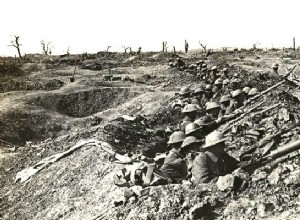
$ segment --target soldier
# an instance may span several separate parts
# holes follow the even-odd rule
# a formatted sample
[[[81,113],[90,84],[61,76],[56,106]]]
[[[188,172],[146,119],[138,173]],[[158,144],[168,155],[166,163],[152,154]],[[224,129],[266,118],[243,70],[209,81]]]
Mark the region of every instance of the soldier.
[[[199,139],[203,138],[204,134],[203,136],[203,126],[200,125],[196,123],[193,122],[191,123],[186,126],[185,133],[186,137],[192,136],[198,139]]]
[[[221,97],[219,101],[219,102],[221,106],[221,115],[224,115],[233,113],[234,110],[232,106],[230,106],[231,102],[231,96],[229,95],[225,95]]]
[[[193,136],[189,136],[185,138],[180,149],[180,153],[181,151],[183,155],[186,155],[186,159],[188,167],[188,171],[191,178],[191,171],[194,158],[195,158],[195,154],[198,154],[199,150],[201,150],[201,141],[196,138],[196,137]]]
[[[214,66],[211,68],[210,77],[209,75],[209,80],[210,84],[214,83],[217,78],[217,68],[218,67]]]
[[[203,125],[203,129],[202,129],[204,136],[210,133],[216,129],[221,125],[223,124],[228,120],[229,120],[236,116],[233,114],[229,115],[219,116],[220,114],[221,108],[219,104],[215,102],[209,102],[207,103],[207,107],[206,109],[207,115],[200,118],[200,120],[198,119],[194,121],[196,123],[200,125]]]
[[[200,152],[193,162],[192,169],[192,180],[196,183],[207,183],[214,179],[219,177],[230,173],[238,168],[238,161],[234,158],[227,154],[224,150],[226,146],[224,141],[226,140],[221,132],[215,131],[210,134],[206,137],[205,144],[202,148],[204,152]]]
[[[205,91],[204,90],[202,87],[200,87],[196,89],[194,93],[194,95],[198,100],[202,100],[201,99]]]
[[[182,98],[186,98],[190,97],[191,92],[189,88],[190,87],[182,87],[179,92],[180,97]]]
[[[212,116],[215,119],[217,119],[220,113],[221,107],[218,103],[214,102],[208,102],[206,105],[206,112],[207,114]]]
[[[227,68],[223,68],[221,76],[222,79],[229,79],[229,77],[228,73],[229,73]]]
[[[272,70],[270,74],[269,72],[269,76],[271,79],[278,80],[282,79],[282,77],[278,72],[279,65],[278,63],[274,63],[272,66]]]
[[[199,106],[194,104],[189,104],[187,105],[186,105],[182,111],[183,115],[184,113],[184,118],[182,123],[180,127],[180,130],[184,132],[185,132],[185,129],[188,124],[194,121],[197,116],[197,112],[199,108]]]
[[[163,164],[160,170],[161,170],[162,174],[170,180],[170,182],[177,183],[181,182],[181,181],[186,179],[188,173],[187,170],[187,165],[184,159],[185,156],[183,151],[180,152],[180,149],[185,138],[185,136],[183,132],[179,131],[175,131],[170,137],[168,143],[169,147],[172,147],[165,159]]]
[[[185,67],[185,62],[179,58],[176,58],[175,65],[177,67],[181,70],[183,70]]]
[[[207,100],[209,100],[213,97],[212,88],[212,87],[209,83],[207,86],[206,84],[205,91],[205,92]]]
[[[197,74],[201,74],[202,66],[202,64],[205,62],[202,60],[200,60],[196,62],[197,68]]]
[[[190,102],[189,100],[190,94],[191,96],[191,92],[189,88],[190,87],[182,87],[179,92],[180,93],[176,93],[179,95],[179,99],[176,99],[172,104],[172,108],[179,107],[181,108],[188,104]]]
[[[236,109],[241,107],[242,105],[243,107],[243,102],[245,101],[245,97],[243,91],[240,89],[238,89],[232,92],[232,97],[234,101],[234,108]]]
[[[213,98],[216,98],[220,96],[222,91],[221,90],[223,86],[223,80],[220,78],[219,78],[215,80],[213,89],[212,90],[213,94]]]

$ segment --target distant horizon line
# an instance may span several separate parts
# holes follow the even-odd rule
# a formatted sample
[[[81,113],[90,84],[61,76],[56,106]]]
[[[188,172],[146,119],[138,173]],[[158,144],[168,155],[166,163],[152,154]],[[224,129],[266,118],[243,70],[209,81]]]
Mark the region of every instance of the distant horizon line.
[[[218,52],[226,52],[225,48],[226,49],[230,51],[232,50],[232,51],[236,49],[241,50],[243,49],[248,50],[254,49],[263,50],[269,50],[276,49],[280,50],[287,49],[294,50],[293,46],[289,47],[283,47],[285,46],[279,47],[255,47],[257,48],[249,47],[228,47],[224,46],[224,47],[209,48],[205,50],[207,51],[210,50],[214,50]],[[125,54],[124,50],[114,50],[110,51],[103,50],[96,52],[89,52],[73,53],[69,53],[69,55],[75,55],[88,54],[107,53],[123,53]],[[50,54],[47,55],[43,53],[25,53],[21,55],[23,56],[28,55],[39,55],[54,56],[67,55],[67,53],[56,53],[49,55]],[[174,53],[174,51],[172,50],[165,51],[159,50],[147,50],[143,51],[142,49],[141,53],[152,53],[150,52],[159,53]],[[201,52],[205,53],[204,49],[200,48],[196,49],[189,49],[188,53],[193,52]],[[0,57],[18,57],[17,53],[15,56],[9,55],[0,55]],[[176,53],[179,53],[186,54],[184,50],[176,50]],[[137,50],[132,50],[133,54],[137,52]],[[299,46],[295,48],[296,50],[300,49],[300,46]],[[125,53],[129,55],[130,55],[130,52]]]

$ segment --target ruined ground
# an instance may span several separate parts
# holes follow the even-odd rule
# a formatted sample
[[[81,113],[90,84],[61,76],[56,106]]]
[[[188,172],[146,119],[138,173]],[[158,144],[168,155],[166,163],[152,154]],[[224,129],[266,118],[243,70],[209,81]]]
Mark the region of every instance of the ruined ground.
[[[115,186],[112,179],[114,172],[124,166],[109,162],[107,154],[102,149],[90,146],[84,147],[43,170],[26,183],[14,182],[17,172],[36,163],[46,157],[67,150],[80,140],[95,138],[99,140],[107,139],[107,131],[103,128],[122,115],[141,115],[148,119],[148,130],[154,130],[177,124],[181,114],[168,107],[182,85],[188,85],[196,89],[202,81],[189,72],[168,68],[168,61],[175,56],[170,53],[146,53],[142,55],[131,56],[118,53],[100,53],[91,55],[87,54],[64,57],[48,57],[40,55],[27,55],[22,64],[11,58],[1,58],[0,107],[0,169],[0,219],[108,219],[186,219],[194,206],[204,207],[205,211],[201,216],[205,219],[300,219],[299,181],[293,180],[299,176],[300,161],[297,157],[272,170],[266,171],[265,178],[260,177],[261,173],[257,173],[258,180],[250,180],[244,190],[237,192],[220,192],[214,184],[196,186],[189,184],[150,187],[143,189],[144,194],[139,196],[137,200],[115,208],[114,202],[123,197],[124,189]],[[243,80],[240,86],[254,86],[262,90],[268,87],[271,83],[260,79],[260,74],[271,70],[270,66],[275,62],[280,64],[279,72],[285,73],[287,68],[299,63],[300,52],[276,50],[260,51],[219,52],[208,57],[206,61],[208,66],[217,65],[228,68],[231,73],[238,72]],[[282,102],[288,110],[296,116],[300,114],[298,97],[300,96],[297,86],[291,86],[286,84],[267,96],[267,105]],[[134,139],[118,145],[118,149],[151,147],[151,141],[142,133],[147,131],[138,124],[133,124],[132,129]],[[184,61],[190,64],[204,57],[202,53],[192,52],[188,54],[180,54]],[[230,151],[233,155],[238,152],[242,143],[242,133],[237,133],[237,138],[232,139]],[[114,76],[129,77],[133,81],[103,81],[103,76],[108,74],[108,66]],[[102,68],[91,70],[85,66],[96,63],[101,64]],[[286,141],[298,139],[299,135],[297,131],[288,136]],[[77,67],[74,83],[69,81],[73,75],[75,63]],[[295,77],[300,76],[300,67],[295,70]],[[164,146],[165,140],[155,140]],[[275,182],[271,175],[279,175]],[[119,133],[112,133],[113,137],[117,137]],[[135,191],[141,192],[138,186]]]

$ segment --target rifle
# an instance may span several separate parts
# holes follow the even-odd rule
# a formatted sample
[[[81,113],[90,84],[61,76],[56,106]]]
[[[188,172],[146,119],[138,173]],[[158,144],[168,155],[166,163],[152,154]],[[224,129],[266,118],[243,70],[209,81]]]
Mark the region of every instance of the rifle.
[[[291,142],[283,146],[276,150],[272,151],[271,152],[270,154],[257,159],[248,163],[249,162],[246,162],[240,163],[240,168],[245,171],[249,173],[253,173],[256,169],[265,165],[268,163],[273,161],[284,156],[300,149],[300,140],[296,140],[298,141]]]
[[[300,125],[300,123],[296,123],[298,124],[295,124],[291,127],[283,129],[271,135],[269,135],[262,139],[256,146],[252,147],[244,152],[240,155],[240,160],[243,161],[250,157],[258,148],[262,149],[262,156],[265,156],[271,150],[274,145],[275,141],[273,142],[274,138],[276,140],[284,134],[292,130]]]
[[[265,90],[261,92],[253,97],[249,98],[245,103],[240,109],[242,109],[246,107],[247,105],[256,100],[262,96],[268,93],[275,88],[279,87],[281,85],[285,82],[287,81],[287,77],[290,76],[291,73],[295,70],[296,66],[295,64],[293,67],[294,68],[291,68],[287,74],[283,76],[284,79],[276,84]]]
[[[234,118],[240,113],[236,113],[235,116],[234,114],[232,120],[228,121],[227,124],[226,123],[223,130],[223,134],[224,133],[228,131],[238,122],[243,118],[261,106],[264,102],[264,101],[257,104],[257,105],[252,108],[247,110],[246,112],[239,116],[240,117]]]

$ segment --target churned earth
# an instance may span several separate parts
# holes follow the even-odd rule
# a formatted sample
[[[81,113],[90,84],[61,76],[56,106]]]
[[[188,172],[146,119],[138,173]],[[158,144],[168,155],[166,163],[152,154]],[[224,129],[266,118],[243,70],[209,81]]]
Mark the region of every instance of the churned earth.
[[[115,203],[123,198],[125,189],[116,187],[113,182],[113,174],[125,166],[110,162],[108,154],[98,147],[92,146],[83,147],[42,170],[25,183],[15,182],[16,174],[24,168],[31,166],[49,156],[65,151],[80,141],[91,139],[105,140],[127,134],[127,142],[115,145],[118,149],[135,152],[135,149],[143,150],[153,147],[153,141],[161,148],[165,147],[166,139],[150,139],[153,130],[175,126],[181,118],[180,113],[169,106],[175,98],[175,94],[183,86],[189,86],[195,90],[202,82],[192,73],[171,68],[167,65],[170,59],[180,55],[187,65],[204,58],[204,54],[196,51],[186,54],[158,53],[151,52],[132,56],[119,53],[106,53],[75,55],[68,57],[33,55],[27,55],[22,64],[12,58],[1,58],[0,107],[0,219],[46,219],[176,219],[300,219],[299,175],[300,165],[299,157],[295,157],[271,169],[254,173],[245,186],[237,191],[220,191],[215,184],[193,185],[189,183],[141,188],[137,186],[131,189],[137,196],[120,205]],[[285,73],[286,69],[299,64],[300,52],[290,50],[246,51],[217,52],[208,57],[206,61],[209,67],[215,65],[228,68],[231,73],[238,72],[241,78],[240,87],[249,86],[263,90],[269,87],[270,83],[260,78],[261,74],[271,71],[270,67],[275,62],[280,64],[279,72]],[[285,108],[296,117],[300,114],[298,97],[300,97],[298,86],[285,84],[266,96],[265,107],[281,102]],[[129,125],[128,135],[125,129],[116,129],[124,124],[115,121],[123,115],[141,115],[147,119],[147,126],[138,122]],[[238,131],[231,140],[229,152],[234,156],[239,153],[243,144],[243,131]],[[282,144],[300,138],[297,130],[282,140]],[[108,66],[113,75],[123,79],[114,81],[104,81],[104,76],[109,73]],[[84,68],[87,63],[102,63],[102,68],[95,70]],[[294,74],[296,78],[300,75],[300,68],[296,67]],[[75,82],[69,82],[74,73],[76,63]],[[126,76],[131,79],[125,81]]]

